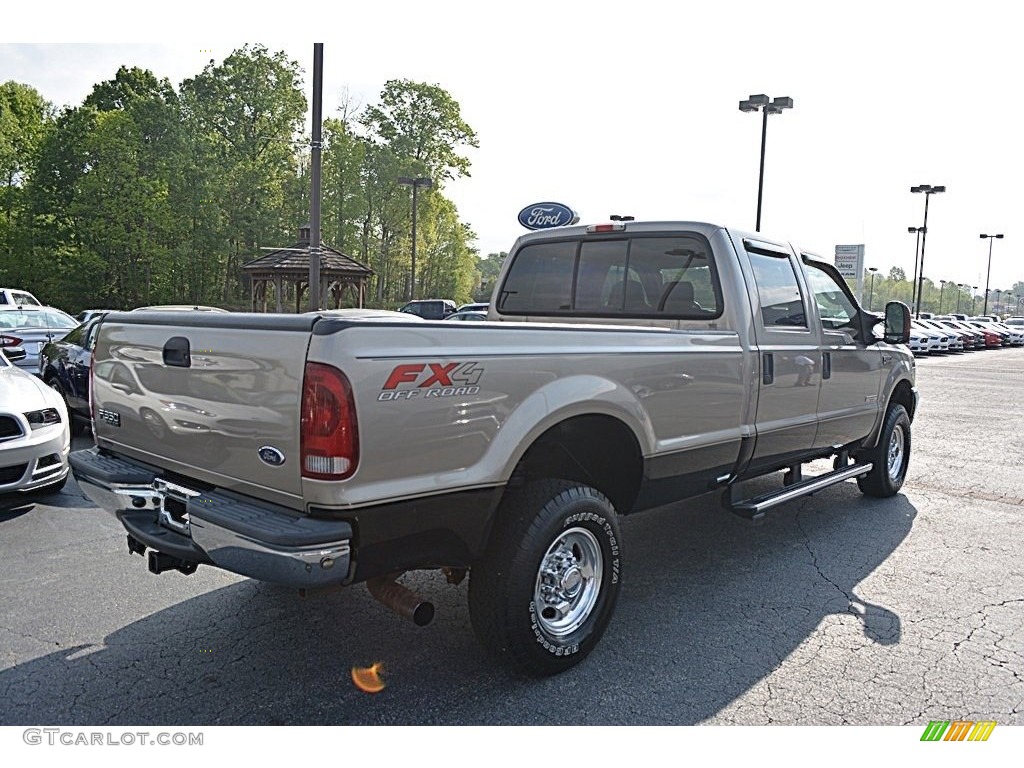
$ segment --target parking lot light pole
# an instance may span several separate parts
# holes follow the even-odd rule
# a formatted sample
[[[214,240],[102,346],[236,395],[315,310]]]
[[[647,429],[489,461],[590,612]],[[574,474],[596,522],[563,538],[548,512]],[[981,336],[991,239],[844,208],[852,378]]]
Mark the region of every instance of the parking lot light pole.
[[[1002,293],[1001,289],[993,289],[996,296],[996,300],[994,304],[993,310],[993,314],[998,314],[998,307],[1001,293]],[[983,310],[983,315],[988,315],[987,309]]]
[[[972,306],[971,313],[972,317],[975,313],[976,295],[977,289],[978,291],[978,286],[971,286],[972,290]]]
[[[960,305],[962,294],[962,289],[969,287],[965,284],[957,284],[957,298],[956,313],[960,314]]]
[[[871,311],[872,304],[873,290],[873,285],[876,274],[879,268],[871,267],[867,269],[871,273],[871,277],[869,287],[869,294],[868,298],[867,307],[868,311]]]
[[[758,199],[755,231],[760,232],[766,141],[766,134],[768,115],[773,114],[781,114],[784,109],[791,109],[793,105],[793,99],[789,97],[776,97],[770,101],[768,96],[764,94],[750,95],[749,99],[739,102],[739,109],[743,112],[754,112],[761,111],[763,115],[758,188]]]
[[[908,233],[916,233],[915,244],[914,269],[913,270],[912,288],[911,311],[916,304],[917,290],[917,279],[919,266],[920,236],[924,231],[924,227],[908,227]]]
[[[940,297],[939,306],[937,314],[942,314],[942,307],[943,299],[944,285],[948,282],[945,280],[940,280]]]
[[[988,264],[986,274],[986,283],[985,302],[982,315],[987,314],[989,285],[992,251],[992,243],[993,239],[1003,239],[1004,235],[1000,233],[992,235],[986,234],[981,234],[980,239],[988,239],[989,243]]]
[[[930,196],[937,193],[943,193],[947,190],[944,185],[932,185],[925,184],[916,186],[910,188],[911,193],[925,193],[925,203],[923,229],[921,241],[920,258],[920,269],[918,277],[919,283],[917,297],[917,306],[915,315],[919,320],[920,316],[921,295],[923,284],[923,275],[927,230],[928,208]]]
[[[417,238],[417,192],[420,187],[432,187],[432,178],[426,177],[415,178],[403,176],[396,180],[400,184],[412,186],[412,234],[411,267],[410,285],[408,293],[408,300],[414,300],[416,296],[416,260]]]

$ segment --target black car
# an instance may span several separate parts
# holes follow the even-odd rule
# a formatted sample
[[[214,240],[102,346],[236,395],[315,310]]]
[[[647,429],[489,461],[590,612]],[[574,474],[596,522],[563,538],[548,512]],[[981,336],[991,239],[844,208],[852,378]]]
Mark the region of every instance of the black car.
[[[435,299],[431,300],[414,300],[401,307],[399,311],[420,316],[424,319],[431,320],[441,320],[456,312],[456,306],[454,301],[443,299]]]
[[[71,421],[72,435],[81,434],[90,422],[91,416],[89,408],[89,387],[91,354],[102,314],[80,325],[59,340],[44,344],[40,351],[40,367],[39,374],[43,381],[61,394],[65,401]]]

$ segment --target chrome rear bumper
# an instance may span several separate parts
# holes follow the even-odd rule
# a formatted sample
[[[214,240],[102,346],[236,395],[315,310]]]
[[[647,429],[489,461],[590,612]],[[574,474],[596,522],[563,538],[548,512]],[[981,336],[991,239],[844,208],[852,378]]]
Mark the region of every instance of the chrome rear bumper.
[[[202,491],[159,477],[156,469],[91,449],[73,452],[69,462],[83,492],[99,506],[115,514],[132,537],[142,545],[187,562],[204,563],[259,580],[303,588],[314,588],[345,583],[350,580],[352,528],[348,522],[311,518],[292,510],[221,490]]]

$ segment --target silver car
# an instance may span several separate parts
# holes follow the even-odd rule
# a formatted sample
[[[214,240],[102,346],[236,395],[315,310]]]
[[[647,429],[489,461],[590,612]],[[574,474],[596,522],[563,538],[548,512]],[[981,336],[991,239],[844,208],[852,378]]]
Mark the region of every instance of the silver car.
[[[18,367],[30,373],[37,374],[39,370],[39,352],[46,343],[61,339],[80,324],[69,315],[55,308],[38,306],[21,306],[19,307],[0,307],[0,335],[4,339],[1,343],[6,347],[22,347],[26,354],[15,362]]]
[[[70,433],[67,409],[60,395],[37,378],[21,370],[9,362],[4,355],[0,355],[0,496],[10,493],[40,490],[56,491],[63,487],[69,474],[68,456],[70,448]]]

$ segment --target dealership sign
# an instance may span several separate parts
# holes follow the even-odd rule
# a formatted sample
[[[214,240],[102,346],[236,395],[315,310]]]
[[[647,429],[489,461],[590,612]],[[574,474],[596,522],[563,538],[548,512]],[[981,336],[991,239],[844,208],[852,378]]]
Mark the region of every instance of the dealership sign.
[[[574,224],[579,221],[579,216],[567,206],[554,202],[543,202],[530,205],[521,210],[518,216],[519,223],[526,228],[532,230],[546,229]]]
[[[860,280],[862,276],[864,260],[864,244],[857,245],[836,245],[834,262],[837,269],[844,278]]]

